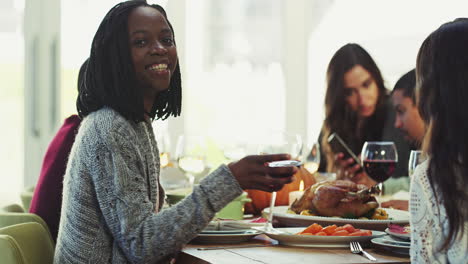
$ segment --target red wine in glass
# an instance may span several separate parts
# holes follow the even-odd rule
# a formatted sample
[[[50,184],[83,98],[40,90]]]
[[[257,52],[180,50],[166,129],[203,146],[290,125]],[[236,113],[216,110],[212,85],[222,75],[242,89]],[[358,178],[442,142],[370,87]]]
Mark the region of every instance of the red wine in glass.
[[[365,142],[362,150],[361,155],[365,172],[367,173],[369,177],[376,181],[381,191],[382,189],[382,183],[390,177],[394,173],[398,157],[397,151],[394,142],[384,141],[375,141],[373,142]]]
[[[387,180],[393,173],[395,169],[396,165],[396,161],[392,160],[364,160],[363,162],[364,168],[366,172],[371,178],[377,182],[383,182]]]

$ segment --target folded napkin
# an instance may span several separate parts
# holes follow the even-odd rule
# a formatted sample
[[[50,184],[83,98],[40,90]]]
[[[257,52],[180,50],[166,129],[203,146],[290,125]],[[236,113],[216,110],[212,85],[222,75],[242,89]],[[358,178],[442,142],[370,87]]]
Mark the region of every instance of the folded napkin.
[[[265,225],[266,219],[259,217],[260,218],[245,220],[240,220],[222,219],[218,218],[211,221],[205,229],[206,230],[228,230],[249,229],[253,227]]]

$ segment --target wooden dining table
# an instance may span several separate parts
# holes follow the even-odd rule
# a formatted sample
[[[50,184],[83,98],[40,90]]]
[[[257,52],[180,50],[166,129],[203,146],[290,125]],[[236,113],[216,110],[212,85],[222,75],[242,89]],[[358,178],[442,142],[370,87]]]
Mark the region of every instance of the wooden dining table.
[[[365,247],[366,252],[370,253],[378,261],[372,261],[359,254],[352,254],[349,248],[325,248],[303,247],[293,247],[280,245],[277,241],[270,238],[263,234],[261,234],[248,241],[237,244],[189,244],[180,252],[176,263],[188,263],[199,264],[203,263],[224,264],[237,264],[264,263],[279,264],[324,263],[410,263],[410,257],[399,255],[371,247]]]

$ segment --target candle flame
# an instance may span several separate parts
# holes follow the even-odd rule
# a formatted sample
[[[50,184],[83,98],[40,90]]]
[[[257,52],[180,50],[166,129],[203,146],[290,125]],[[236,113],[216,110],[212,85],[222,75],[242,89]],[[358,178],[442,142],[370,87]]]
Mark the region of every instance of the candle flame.
[[[299,186],[299,191],[303,191],[304,189],[304,182],[302,179]]]

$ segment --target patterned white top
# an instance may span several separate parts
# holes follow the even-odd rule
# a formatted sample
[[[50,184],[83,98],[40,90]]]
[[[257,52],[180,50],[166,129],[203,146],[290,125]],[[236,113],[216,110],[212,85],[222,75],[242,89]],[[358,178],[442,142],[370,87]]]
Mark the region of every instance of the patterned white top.
[[[443,244],[447,235],[448,229],[448,223],[445,209],[442,204],[437,201],[431,188],[427,174],[429,161],[427,160],[416,168],[411,181],[410,196],[410,212],[411,216],[410,220],[411,230],[411,249],[410,254],[412,263],[468,263],[468,222],[465,222],[465,231],[463,237],[459,237],[447,250],[441,251],[439,249]]]

